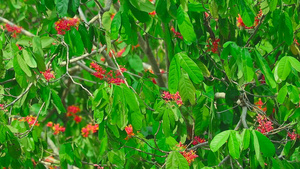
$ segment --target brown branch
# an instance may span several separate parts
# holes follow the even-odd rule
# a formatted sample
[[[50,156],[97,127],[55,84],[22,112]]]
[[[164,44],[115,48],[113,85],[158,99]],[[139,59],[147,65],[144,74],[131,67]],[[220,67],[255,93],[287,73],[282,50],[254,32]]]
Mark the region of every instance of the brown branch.
[[[154,74],[157,76],[158,84],[161,87],[165,87],[165,83],[164,82],[161,74],[157,63],[153,53],[151,50],[149,43],[142,38],[140,34],[138,34],[138,39],[140,46],[143,51],[147,56],[153,69]]]
[[[8,24],[12,26],[17,26],[17,25],[6,19],[2,17],[0,17],[0,21],[1,21]],[[21,32],[27,36],[31,37],[35,36],[35,35],[28,31],[23,28],[22,27]]]

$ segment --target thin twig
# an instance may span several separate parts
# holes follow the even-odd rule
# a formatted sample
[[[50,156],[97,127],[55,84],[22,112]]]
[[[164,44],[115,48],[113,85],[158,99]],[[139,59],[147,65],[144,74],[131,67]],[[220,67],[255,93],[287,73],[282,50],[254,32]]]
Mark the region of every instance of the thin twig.
[[[266,15],[263,15],[260,20],[259,24],[255,27],[255,31],[254,32],[249,38],[246,43],[245,47],[248,47],[251,40],[257,33],[259,28],[263,22],[264,19]]]
[[[13,105],[14,104],[20,99],[29,91],[33,84],[34,83],[30,83],[23,93],[22,93],[13,101],[9,104],[4,106],[3,109],[7,109],[6,108]]]

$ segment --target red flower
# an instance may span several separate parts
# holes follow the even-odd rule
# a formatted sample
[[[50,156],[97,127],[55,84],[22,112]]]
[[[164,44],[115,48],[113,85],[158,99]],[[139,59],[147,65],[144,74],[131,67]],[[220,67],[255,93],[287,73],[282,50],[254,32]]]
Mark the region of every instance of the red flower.
[[[259,124],[259,127],[258,125],[257,130],[263,134],[264,134],[271,131],[272,130],[273,130],[272,122],[268,120],[265,116],[262,116],[259,114],[258,113],[257,120]]]
[[[125,52],[126,48],[126,47],[122,49],[117,53],[117,57],[121,57],[124,52]]]
[[[196,145],[200,143],[204,143],[205,141],[205,139],[203,139],[197,136],[195,136],[193,141],[192,144],[195,145]]]
[[[170,27],[172,28],[170,29],[175,35],[175,37],[177,37],[181,39],[183,39],[182,35],[181,34],[181,33],[175,31],[174,27]]]
[[[294,43],[298,46],[300,46],[300,45],[297,40],[298,39],[294,39]]]
[[[45,79],[49,82],[50,79],[54,79],[55,78],[54,73],[53,71],[50,71],[50,68],[44,72],[39,72],[42,73]]]
[[[91,133],[95,133],[99,130],[99,126],[100,125],[96,124],[93,126],[92,124],[88,124],[86,127],[82,128],[81,133],[83,137],[88,137],[88,136],[90,132],[91,131],[93,132]]]
[[[19,120],[20,121],[25,121],[29,124],[30,128],[35,122],[35,126],[39,126],[40,125],[37,120],[37,118],[32,116],[31,114],[30,116],[24,117]]]
[[[259,101],[254,104],[257,105],[259,109],[260,109],[265,112],[267,111],[267,108],[262,106],[265,104],[262,102],[260,98],[259,97]]]
[[[47,125],[47,127],[52,127],[53,126],[53,122],[48,122]]]
[[[5,25],[7,31],[12,33],[11,37],[12,36],[14,38],[16,38],[17,34],[21,33],[22,27],[10,25],[11,24],[5,24]]]
[[[292,138],[290,139],[292,140],[296,140],[299,135],[297,134],[293,131],[292,133],[288,132],[288,137]]]
[[[175,101],[178,106],[180,106],[184,103],[183,102],[180,95],[179,96],[179,92],[177,92],[174,94],[170,94],[169,92],[163,91],[162,98],[163,96],[163,100],[164,98],[167,102],[171,100],[171,101]]]
[[[180,152],[186,159],[189,165],[191,164],[191,161],[192,163],[197,156],[198,158],[198,155],[196,155],[194,150],[190,150],[189,152],[183,151],[184,152]]]
[[[74,120],[77,124],[78,123],[82,121],[82,117],[80,116],[75,115]]]
[[[112,21],[115,15],[115,13],[111,13],[110,16],[110,18]]]
[[[75,18],[65,18],[61,19],[56,22],[55,23],[55,29],[57,30],[58,34],[64,35],[66,32],[67,31],[71,29],[71,27],[76,27],[74,28],[78,29],[79,22],[80,22],[79,18],[73,17]]]
[[[211,45],[207,45],[208,48],[207,51],[212,51],[214,53],[218,53],[218,48],[220,40],[221,39],[215,39],[213,43],[212,42],[212,47]]]
[[[149,15],[151,15],[153,18],[156,14],[156,11],[152,11],[154,12],[150,12]]]
[[[67,111],[67,116],[69,117],[74,115],[80,111],[80,108],[78,106],[72,105],[73,106],[68,106]]]
[[[65,132],[65,127],[58,125],[60,124],[55,124],[52,128],[54,131],[54,135],[56,135],[60,133],[61,132]]]
[[[129,124],[129,125],[125,127],[125,130],[127,134],[127,137],[124,139],[127,140],[136,134],[133,133],[133,129],[131,124]]]

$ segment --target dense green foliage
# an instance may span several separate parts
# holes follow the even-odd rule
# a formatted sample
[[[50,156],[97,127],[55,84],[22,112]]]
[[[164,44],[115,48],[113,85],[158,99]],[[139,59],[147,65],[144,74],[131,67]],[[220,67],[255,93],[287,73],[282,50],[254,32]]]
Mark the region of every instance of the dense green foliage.
[[[300,0],[119,0],[0,0],[0,157],[0,168],[165,168],[169,169],[204,168],[300,168],[299,143],[300,135],[300,100],[299,96],[300,48]]]

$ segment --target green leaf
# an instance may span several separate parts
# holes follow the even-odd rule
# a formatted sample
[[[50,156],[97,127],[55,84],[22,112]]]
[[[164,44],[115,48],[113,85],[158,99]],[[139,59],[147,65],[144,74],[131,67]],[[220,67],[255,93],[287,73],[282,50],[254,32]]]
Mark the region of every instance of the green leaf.
[[[290,65],[291,63],[292,69],[293,67],[296,71],[300,72],[300,63],[296,58],[289,56],[285,56],[288,58]]]
[[[293,42],[293,26],[290,18],[287,12],[283,12],[285,13],[282,13],[281,18],[281,26],[285,27],[284,28],[279,30],[282,30],[284,35],[283,35],[285,42],[287,45],[291,45]]]
[[[286,97],[288,92],[287,89],[287,85],[284,85],[279,91],[277,97],[277,99],[278,103],[283,104],[284,101]]]
[[[17,57],[16,55],[18,62],[18,63],[21,69],[25,72],[27,76],[31,77],[32,75],[31,71],[22,57],[18,54],[17,53]]]
[[[243,146],[243,150],[247,149],[249,147],[250,143],[250,131],[248,129],[244,129],[243,133],[242,134]]]
[[[253,133],[254,131],[256,135],[258,140],[260,149],[264,157],[272,157],[275,153],[275,148],[272,142],[264,135],[258,131],[254,130]]]
[[[197,65],[193,60],[189,58],[185,52],[180,52],[175,55],[176,60],[177,58],[176,62],[180,64],[180,65],[188,74],[191,79],[195,84],[199,84],[204,78],[200,68]]]
[[[92,41],[86,28],[83,24],[80,24],[78,28],[78,30],[81,36],[83,44],[84,44],[84,46],[89,53],[91,52],[93,44],[92,45]]]
[[[179,81],[180,75],[180,66],[178,62],[177,63],[176,59],[172,59],[171,64],[170,62],[169,72],[168,83],[169,91],[173,94],[177,92],[178,88]]]
[[[264,167],[264,162],[261,154],[259,141],[257,136],[256,133],[257,131],[252,130],[252,134],[251,141],[252,139],[252,144],[254,147],[256,158],[261,166]]]
[[[114,17],[111,23],[111,30],[110,28],[111,32],[111,38],[114,39],[118,39],[119,31],[119,30],[121,26],[121,12],[117,12]]]
[[[41,42],[42,48],[47,48],[51,47],[53,42],[55,42],[55,40],[51,37],[43,36],[45,37],[41,37]]]
[[[143,65],[143,61],[142,60],[137,54],[132,54],[134,55],[129,55],[128,57],[128,61],[131,68],[135,70],[136,72],[140,72],[144,71]]]
[[[57,11],[60,17],[63,17],[67,15],[68,6],[69,0],[55,0],[56,6]]]
[[[125,155],[123,151],[121,150],[115,150],[111,151],[107,154],[109,162],[113,164],[117,165],[118,168],[123,168],[125,163]]]
[[[155,8],[153,4],[148,0],[129,0],[132,5],[137,9],[141,11],[143,11],[149,13],[155,10]]]
[[[80,0],[71,0],[69,1],[72,12],[76,13],[80,4]]]
[[[68,163],[68,164],[72,165],[74,162],[74,155],[72,147],[73,146],[69,143],[64,143],[66,144],[62,144],[60,147],[59,152],[59,157],[61,161],[67,161]]]
[[[166,138],[167,137],[169,136],[171,131],[170,126],[170,120],[168,115],[168,111],[166,110],[163,115],[162,129]]]
[[[288,85],[290,86],[287,86],[289,97],[291,101],[295,104],[298,104],[299,102],[299,92],[297,87],[293,85]]]
[[[255,15],[254,15],[252,10],[250,8],[250,4],[246,4],[248,3],[244,0],[239,0],[240,3],[239,4],[241,15],[242,18],[244,23],[245,23],[245,25],[249,27],[253,26],[254,22]]]
[[[268,0],[270,11],[274,11],[276,9],[278,0]]]
[[[177,10],[177,17],[178,25],[180,32],[182,35],[184,39],[187,44],[191,44],[191,43],[196,41],[196,35],[193,26],[187,13],[182,9],[181,5],[180,5]]]
[[[16,137],[12,136],[9,134],[8,133],[9,141],[8,139],[7,144],[8,152],[9,154],[12,158],[17,159],[21,156],[21,151],[22,153],[20,145]]]
[[[285,81],[289,74],[290,74],[291,70],[291,65],[289,61],[288,57],[284,56],[286,57],[281,58],[277,65],[276,65],[274,73],[275,79],[276,81],[280,83],[280,82]]]
[[[276,87],[276,83],[275,83],[273,74],[265,59],[261,56],[259,52],[255,50],[256,56],[257,61],[260,69],[264,75],[266,80],[266,83],[272,87],[270,88],[274,88]]]
[[[37,62],[37,66],[39,70],[40,71],[44,72],[46,70],[46,66],[44,57],[42,47],[41,39],[37,36],[34,36],[32,42],[33,40],[33,50],[34,56]]]
[[[132,125],[135,130],[140,130],[142,127],[143,115],[139,112],[133,112],[132,114],[131,112],[131,117]]]
[[[243,70],[243,75],[245,79],[246,84],[247,83],[252,81],[254,76],[253,64],[251,56],[248,50],[249,49],[244,48],[243,47],[241,55],[242,54]]]
[[[184,103],[185,102],[188,100],[189,100],[189,101],[193,106],[195,103],[195,94],[196,90],[194,86],[190,80],[188,76],[184,71],[183,74],[181,76],[179,83],[179,87],[178,87],[180,95]]]
[[[36,68],[37,66],[37,64],[35,60],[32,56],[32,55],[28,53],[28,51],[24,49],[23,51],[22,49],[22,52],[23,56],[25,61],[26,59],[26,63],[29,67],[33,68]]]
[[[231,131],[232,130],[227,130],[225,131],[224,131],[220,133],[214,137],[210,144],[210,149],[214,152],[215,152],[223,145],[224,145],[230,135]]]
[[[187,161],[183,156],[182,154],[181,154],[177,151],[172,151],[168,156],[166,159],[166,169],[189,169],[189,165]]]
[[[74,56],[72,55],[78,56],[82,55],[84,52],[84,47],[82,39],[80,34],[73,26],[70,31],[67,31],[64,37],[65,42],[68,44],[69,48],[70,56]]]
[[[55,90],[51,90],[52,98],[54,104],[59,113],[62,112],[62,113],[66,113],[66,111],[59,96],[57,95]]]
[[[233,158],[238,159],[240,156],[240,144],[238,140],[236,135],[239,134],[235,131],[231,131],[230,136],[228,141],[228,145],[229,153]]]
[[[95,110],[94,111],[94,117],[95,121],[99,124],[103,121],[104,113],[105,112],[98,109],[97,109]]]

